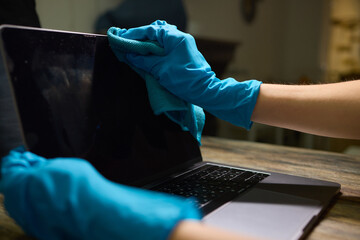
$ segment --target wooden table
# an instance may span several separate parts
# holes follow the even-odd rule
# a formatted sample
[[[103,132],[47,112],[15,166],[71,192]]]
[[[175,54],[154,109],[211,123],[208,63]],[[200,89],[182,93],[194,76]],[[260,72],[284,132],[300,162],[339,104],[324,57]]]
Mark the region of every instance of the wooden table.
[[[312,240],[319,239],[324,239],[328,240],[335,239],[360,239],[360,157],[328,152],[286,147],[281,146],[243,141],[228,140],[217,138],[204,137],[202,141],[203,146],[201,148],[203,157],[205,161],[209,161],[222,163],[261,170],[272,171],[336,182],[341,183],[341,194],[335,201],[335,203],[322,220],[307,238]]]
[[[265,144],[243,141],[227,140],[218,138],[204,137],[202,141],[203,145],[201,148],[204,160],[234,165],[261,170],[273,171],[325,180],[338,182],[342,185],[341,194],[336,200],[335,203],[325,216],[308,237],[308,239],[324,239],[328,240],[335,239],[360,239],[360,157],[321,151],[308,150],[299,148],[294,148]],[[6,215],[2,206],[0,209],[0,239],[5,240],[21,240],[30,239],[22,232],[21,228],[16,225],[13,220]]]

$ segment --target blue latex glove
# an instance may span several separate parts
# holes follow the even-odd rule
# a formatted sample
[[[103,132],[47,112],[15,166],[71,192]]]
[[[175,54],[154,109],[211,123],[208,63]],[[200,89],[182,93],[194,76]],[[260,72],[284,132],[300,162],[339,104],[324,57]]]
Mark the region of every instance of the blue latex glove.
[[[141,27],[118,31],[120,37],[137,40],[146,40],[157,41],[165,50],[165,55],[151,55],[127,54],[126,56],[129,62],[135,66],[153,75],[159,82],[163,86],[171,92],[186,101],[202,107],[209,112],[218,117],[239,126],[249,129],[252,124],[250,119],[255,105],[260,88],[261,82],[254,80],[239,82],[232,78],[228,78],[223,80],[218,79],[207,62],[197,48],[194,38],[190,35],[177,30],[176,26],[168,24],[163,21],[156,21],[153,24]]]
[[[60,239],[149,239],[166,239],[176,224],[183,219],[200,219],[200,214],[196,207],[188,200],[163,194],[120,185],[107,180],[102,176],[85,160],[72,158],[60,158],[49,160],[26,151],[17,149],[10,152],[10,154],[2,159],[0,189],[5,197],[5,207],[11,217],[23,228],[26,233],[39,239],[53,240]]]

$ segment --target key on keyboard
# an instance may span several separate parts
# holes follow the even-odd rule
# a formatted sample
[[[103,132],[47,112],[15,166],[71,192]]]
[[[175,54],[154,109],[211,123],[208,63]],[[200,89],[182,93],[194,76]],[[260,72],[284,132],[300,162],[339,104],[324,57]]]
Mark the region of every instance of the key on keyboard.
[[[249,171],[234,168],[212,165],[205,165],[197,169],[180,177],[155,187],[152,190],[188,197],[194,197],[197,204],[201,207],[216,201],[220,204],[221,203],[229,200],[241,192],[242,192],[270,175],[264,173]]]

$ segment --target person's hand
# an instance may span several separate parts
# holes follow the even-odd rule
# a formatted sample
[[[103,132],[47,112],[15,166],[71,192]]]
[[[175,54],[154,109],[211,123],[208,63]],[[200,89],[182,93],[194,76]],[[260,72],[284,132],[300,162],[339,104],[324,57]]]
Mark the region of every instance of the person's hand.
[[[86,160],[71,158],[60,158],[48,160],[19,148],[11,151],[6,157],[2,158],[0,192],[4,194],[5,200],[5,207],[9,214],[23,229],[27,234],[40,239],[132,239],[167,239],[171,232],[178,223],[184,219],[200,219],[199,212],[192,202],[181,198],[125,186],[111,182],[102,176]]]
[[[254,80],[239,82],[230,77],[224,80],[218,79],[207,62],[197,48],[194,38],[190,35],[177,30],[176,26],[168,24],[163,21],[156,21],[153,24],[127,30],[113,27],[108,30],[108,36],[111,40],[110,43],[116,47],[116,38],[124,38],[143,41],[156,41],[165,49],[165,54],[153,54],[147,53],[142,55],[129,53],[127,55],[128,61],[136,67],[141,69],[153,75],[160,83],[160,84],[179,97],[189,102],[202,107],[209,112],[218,117],[239,126],[249,129],[252,123],[250,119],[254,108],[259,91],[261,82]]]

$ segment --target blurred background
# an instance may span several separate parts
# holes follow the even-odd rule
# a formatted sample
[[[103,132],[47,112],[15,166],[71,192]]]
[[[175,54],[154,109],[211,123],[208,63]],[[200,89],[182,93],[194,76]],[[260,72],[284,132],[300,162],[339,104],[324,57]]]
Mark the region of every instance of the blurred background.
[[[238,80],[256,79],[270,83],[303,84],[336,82],[360,78],[360,0],[222,0],[74,0],[36,0],[36,8],[40,21],[41,27],[46,28],[85,32],[104,33],[108,27],[114,25],[126,28],[150,23],[158,17],[176,25],[182,30],[191,33],[196,39],[200,50],[220,78],[232,77]],[[207,121],[204,134],[229,138],[316,149],[355,154],[360,154],[360,141],[328,138],[257,124],[249,131],[231,125],[207,114]]]

